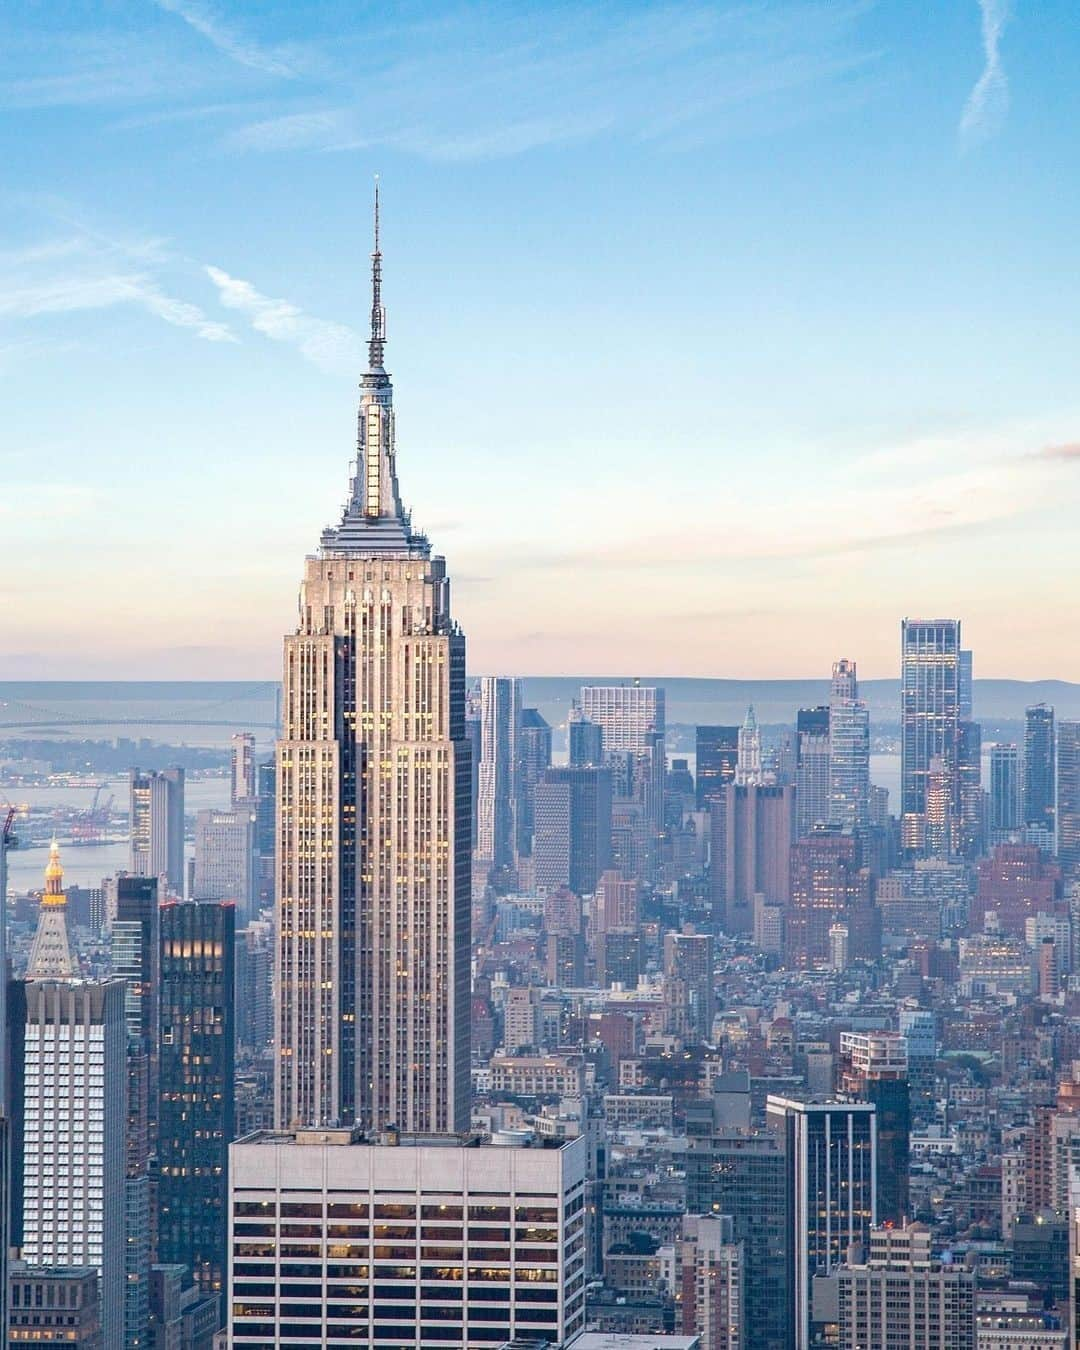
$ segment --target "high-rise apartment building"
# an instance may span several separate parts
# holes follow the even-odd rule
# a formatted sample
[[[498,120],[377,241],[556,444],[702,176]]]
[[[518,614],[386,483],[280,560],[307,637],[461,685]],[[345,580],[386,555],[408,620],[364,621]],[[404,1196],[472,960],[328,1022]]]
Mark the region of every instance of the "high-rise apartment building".
[[[745,1260],[743,1245],[734,1240],[734,1217],[726,1215],[689,1215],[684,1218],[678,1253],[678,1264],[681,1276],[681,1323],[683,1334],[700,1336],[700,1350],[751,1350],[745,1319]]]
[[[962,649],[959,653],[959,715],[961,721],[973,721],[973,708],[974,704],[973,687],[973,653],[971,649]]]
[[[1066,884],[1080,880],[1080,721],[1061,721],[1058,726],[1057,749],[1057,793],[1056,814],[1058,858]]]
[[[11,1051],[20,1085],[12,1147],[22,1171],[17,1189],[21,1254],[28,1267],[94,1267],[100,1275],[102,1340],[107,1348],[125,1345],[125,1272],[126,1204],[125,1167],[126,1039],[122,981],[31,980],[14,988]]]
[[[447,570],[402,506],[397,480],[392,385],[384,366],[385,314],[381,302],[381,255],[376,224],[369,365],[361,381],[357,467],[340,524],[323,531],[318,552],[306,559],[296,633],[285,638],[283,732],[277,751],[277,901],[278,929],[275,1118],[281,1127],[336,1123],[435,1131],[466,1129],[469,1121],[471,765],[465,722],[465,641],[451,614]]]
[[[518,792],[519,754],[519,735],[521,712],[521,681],[513,678],[486,676],[480,682],[480,757],[476,806],[476,863],[482,872],[498,871],[510,867],[515,858],[515,814]]]
[[[1055,728],[1054,709],[1043,702],[1025,709],[1025,722],[1023,789],[1023,819],[1025,825],[1038,827],[1050,832],[1052,838],[1055,825]]]
[[[766,1105],[768,1126],[780,1142],[786,1158],[793,1203],[792,1213],[794,1241],[790,1259],[792,1301],[790,1325],[794,1326],[793,1350],[808,1350],[812,1343],[813,1277],[831,1274],[846,1261],[852,1244],[865,1244],[877,1219],[876,1198],[877,1148],[876,1111],[872,1103],[805,1101],[769,1095]]]
[[[728,726],[702,725],[695,728],[695,751],[696,804],[699,810],[707,810],[718,800],[723,786],[734,783],[738,757],[738,726]]]
[[[960,621],[948,619],[904,619],[902,625],[901,682],[901,826],[904,848],[919,854],[926,850],[927,814],[931,775],[936,760],[948,800],[946,806],[953,815],[958,804],[958,780]]]
[[[982,787],[982,735],[980,723],[962,720],[959,726],[957,772],[957,832],[956,843],[957,851],[966,858],[977,858],[984,852],[987,809],[987,797]]]
[[[870,827],[870,725],[869,707],[858,696],[857,668],[854,661],[843,658],[833,664],[829,710],[829,753],[828,820],[832,825],[864,834]]]
[[[515,828],[517,855],[525,858],[531,855],[535,825],[535,790],[537,784],[552,763],[552,733],[550,725],[536,708],[524,708],[521,713],[518,741],[517,799]]]
[[[537,784],[535,792],[535,823],[533,853],[536,885],[542,891],[565,886],[580,896],[594,892],[600,877],[611,865],[612,794],[610,769],[597,767],[558,766],[548,770]]]
[[[665,692],[663,688],[635,684],[611,686],[586,686],[581,688],[579,704],[582,718],[601,727],[604,753],[621,751],[641,752],[651,748],[651,733],[665,733]]]
[[[831,757],[829,707],[799,709],[796,721],[796,760],[795,779],[796,831],[798,838],[806,835],[816,826],[828,821],[830,814],[830,761]]]
[[[839,1328],[839,1350],[865,1350],[869,1347],[917,1347],[921,1350],[972,1350],[983,1341],[976,1332],[974,1273],[958,1264],[943,1264],[932,1256],[930,1229],[918,1223],[899,1228],[891,1224],[870,1230],[869,1251],[838,1270]],[[1020,1345],[1027,1341],[1022,1337],[1001,1344]],[[1040,1344],[1037,1332],[1030,1344]]]
[[[251,803],[257,795],[255,736],[249,732],[234,733],[231,739],[231,804],[234,810],[239,802]]]
[[[235,907],[228,903],[186,901],[167,904],[161,910],[160,999],[161,1050],[159,1107],[158,1258],[162,1263],[186,1265],[205,1295],[224,1292],[227,1263],[228,1148],[234,1137],[234,937]]]
[[[842,1092],[858,1100],[873,1103],[877,1114],[877,1218],[880,1223],[899,1224],[910,1216],[909,1189],[911,1112],[908,1073],[907,1039],[897,1031],[841,1032],[838,1082]]]
[[[254,921],[235,933],[235,994],[236,1045],[258,1052],[263,1051],[273,1038],[273,928],[267,921]]]
[[[254,914],[257,896],[256,849],[257,811],[255,801],[241,801],[231,810],[202,809],[196,814],[194,864],[194,891],[191,898],[202,900],[229,900],[235,904],[243,917],[250,917]]]
[[[124,981],[124,1011],[127,1040],[127,1104],[125,1204],[125,1345],[131,1350],[146,1345],[149,1323],[149,1294],[152,1239],[151,1160],[156,1144],[158,1055],[159,941],[158,878],[125,876],[115,878],[114,906],[109,929],[112,974]]]
[[[132,769],[129,776],[130,871],[140,876],[165,877],[170,890],[178,895],[184,892],[184,770],[180,767],[148,772]]]
[[[444,1345],[476,1350],[502,1345],[517,1337],[563,1345],[584,1327],[586,1140],[542,1140],[533,1147],[476,1146],[462,1137],[391,1135],[383,1145],[360,1142],[355,1132],[324,1130],[290,1134],[256,1134],[234,1144],[230,1152],[230,1296],[229,1345],[236,1348],[309,1343],[327,1348],[390,1343],[405,1348]],[[310,1259],[313,1243],[326,1259]]]
[[[992,746],[990,753],[990,783],[989,824],[992,835],[999,835],[1018,830],[1022,823],[1021,762],[1019,747],[1015,744],[1005,743]]]

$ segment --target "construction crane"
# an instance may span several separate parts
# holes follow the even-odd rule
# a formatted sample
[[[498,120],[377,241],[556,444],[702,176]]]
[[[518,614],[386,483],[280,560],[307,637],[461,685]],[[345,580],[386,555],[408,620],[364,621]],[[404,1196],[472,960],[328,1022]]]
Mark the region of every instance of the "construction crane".
[[[116,798],[111,794],[103,806],[99,805],[101,794],[108,784],[100,783],[96,787],[91,807],[74,815],[72,823],[72,842],[76,844],[96,844],[100,842],[110,822],[113,804]]]

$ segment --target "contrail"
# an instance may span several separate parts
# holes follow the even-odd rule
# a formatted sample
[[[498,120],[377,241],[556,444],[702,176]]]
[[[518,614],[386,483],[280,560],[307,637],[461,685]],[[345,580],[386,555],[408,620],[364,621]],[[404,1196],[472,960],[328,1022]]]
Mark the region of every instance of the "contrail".
[[[1009,0],[978,0],[981,12],[984,67],[966,102],[960,121],[959,131],[962,142],[969,146],[983,140],[1001,126],[1008,106],[1008,82],[1000,57],[1000,41],[1009,13]]]

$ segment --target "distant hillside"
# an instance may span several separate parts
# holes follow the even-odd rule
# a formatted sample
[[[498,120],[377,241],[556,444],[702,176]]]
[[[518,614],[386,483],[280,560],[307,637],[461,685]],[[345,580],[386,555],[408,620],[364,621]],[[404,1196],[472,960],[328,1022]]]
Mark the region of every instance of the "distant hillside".
[[[0,736],[5,721],[19,724],[43,729],[66,718],[69,726],[94,719],[136,720],[149,723],[180,717],[212,722],[221,727],[263,726],[267,736],[274,721],[277,685],[268,681],[20,681],[0,682]],[[828,680],[735,680],[642,676],[639,683],[663,685],[667,694],[668,724],[690,726],[700,723],[738,724],[752,702],[763,726],[792,723],[797,709],[827,701]],[[1080,718],[1080,684],[1054,680],[1030,682],[985,679],[974,682],[975,715],[991,733],[995,723],[1016,723],[1028,705],[1038,702],[1053,704],[1060,718]],[[569,706],[583,684],[621,684],[629,681],[605,675],[524,677],[526,704],[537,707],[555,728],[565,723]],[[895,727],[899,717],[898,680],[866,680],[860,686],[878,728]],[[196,732],[162,727],[145,733],[159,739],[198,740]]]
[[[759,721],[764,724],[792,722],[797,709],[828,701],[828,680],[747,680],[640,677],[643,685],[661,684],[666,690],[667,719],[671,723],[696,723],[735,724],[741,721],[748,705],[752,703]],[[1054,681],[975,680],[974,709],[976,719],[1010,721],[1021,719],[1025,708],[1038,701],[1053,704],[1060,718],[1080,718],[1080,684]],[[572,700],[582,684],[620,684],[628,681],[601,676],[574,677],[525,677],[525,700],[531,706],[536,706],[554,726],[564,721]],[[897,723],[899,716],[899,680],[863,680],[859,690],[870,705],[873,722],[881,724]]]

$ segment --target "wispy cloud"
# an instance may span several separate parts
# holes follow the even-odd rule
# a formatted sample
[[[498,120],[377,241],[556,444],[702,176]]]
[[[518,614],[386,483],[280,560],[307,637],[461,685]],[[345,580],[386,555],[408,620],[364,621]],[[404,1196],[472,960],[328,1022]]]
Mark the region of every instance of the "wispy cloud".
[[[967,148],[986,139],[1002,126],[1008,107],[1008,83],[1000,52],[1002,35],[1009,15],[1009,0],[978,0],[981,17],[981,28],[984,64],[983,69],[965,104],[959,126],[961,141]]]
[[[126,306],[138,308],[171,326],[188,330],[204,341],[233,342],[237,340],[229,326],[210,317],[199,305],[174,295],[146,264],[162,256],[160,241],[148,240],[135,243],[129,251],[113,243],[85,235],[45,242],[25,248],[0,252],[0,320],[15,321]]]
[[[919,550],[974,531],[996,531],[1035,514],[1060,492],[1063,473],[1061,461],[1080,461],[1080,443],[1064,442],[1036,452],[1019,450],[1015,428],[918,438],[889,452],[879,451],[840,464],[779,499],[769,483],[741,485],[739,518],[697,539],[692,556],[687,554],[684,533],[658,531],[633,498],[615,488],[607,503],[607,519],[624,522],[618,536],[585,552],[552,547],[550,539],[538,537],[522,549],[521,541],[491,544],[467,557],[470,568],[501,575],[504,550],[514,552],[514,567],[569,575],[584,566],[614,571],[635,570],[654,576],[676,572],[713,574],[717,569],[739,568],[740,584],[752,576],[768,576],[770,564],[785,565],[794,560],[864,557],[883,550]],[[704,517],[723,509],[722,502],[701,501],[698,506]],[[574,536],[578,523],[571,518],[564,533]],[[579,530],[583,536],[589,531],[583,520]]]
[[[42,108],[174,101],[202,87],[202,73],[168,58],[156,43],[142,35],[110,31],[50,32],[46,41],[30,31],[5,35],[0,48],[0,107],[16,110],[31,110]]]
[[[639,9],[597,0],[538,13],[529,7],[482,8],[469,3],[441,18],[387,33],[356,82],[350,68],[309,93],[307,104],[233,128],[224,139],[229,149],[260,151],[311,149],[333,151],[384,145],[435,160],[452,161],[499,158],[607,134],[676,145],[714,140],[787,118],[813,116],[827,100],[849,92],[875,65],[876,55],[861,48],[857,25],[868,7],[866,0],[833,0],[829,3],[712,4],[687,0]]]
[[[321,369],[335,374],[354,372],[359,368],[362,348],[358,335],[347,326],[309,316],[291,302],[266,296],[245,280],[234,277],[216,266],[207,266],[205,272],[218,290],[220,301],[225,307],[245,314],[255,330],[267,338],[295,346],[303,356]]]
[[[153,0],[158,8],[178,17],[224,56],[243,66],[270,75],[291,79],[299,73],[288,50],[265,46],[220,18],[211,7],[196,0]]]

